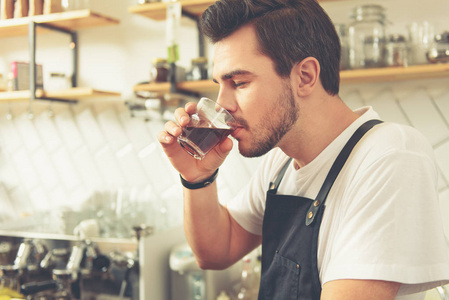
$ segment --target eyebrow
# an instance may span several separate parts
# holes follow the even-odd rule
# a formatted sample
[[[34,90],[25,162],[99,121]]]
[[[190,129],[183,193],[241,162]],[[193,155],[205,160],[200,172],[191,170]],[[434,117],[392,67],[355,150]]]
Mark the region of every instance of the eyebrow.
[[[222,81],[231,79],[235,76],[241,75],[245,75],[252,74],[250,71],[238,69],[233,71],[232,71],[221,76]],[[213,79],[213,83],[214,82],[218,84],[218,81],[215,79]]]

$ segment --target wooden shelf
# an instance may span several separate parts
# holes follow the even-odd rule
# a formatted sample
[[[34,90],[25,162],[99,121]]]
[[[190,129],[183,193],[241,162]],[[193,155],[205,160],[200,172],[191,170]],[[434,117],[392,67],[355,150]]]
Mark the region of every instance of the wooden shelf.
[[[405,67],[396,67],[372,69],[353,70],[341,71],[340,73],[342,85],[349,84],[401,81],[407,80],[418,79],[436,78],[449,77],[449,64],[430,64],[426,65],[420,65]],[[204,80],[200,81],[188,81],[177,83],[177,89],[181,90],[203,94],[206,93],[218,92],[219,85],[209,80]],[[136,85],[133,91],[148,91],[164,93],[169,92],[170,87],[170,83],[151,83],[147,84]]]
[[[157,2],[153,3],[141,4],[127,8],[129,12],[134,14],[138,14],[154,20],[164,20],[166,17],[166,8],[168,4],[164,2]],[[213,4],[217,0],[180,0],[182,6],[182,10],[190,14],[198,16],[202,14],[209,6]],[[340,0],[321,0],[318,2],[338,1]]]
[[[344,84],[365,83],[378,82],[403,81],[405,80],[435,78],[449,77],[449,64],[429,64],[425,65],[418,65],[406,67],[394,67],[370,69],[353,70],[341,71],[341,83]]]
[[[128,10],[130,13],[137,14],[144,16],[151,19],[158,20],[164,20],[166,17],[166,10],[168,3],[162,2],[157,2],[153,3],[150,3],[129,7]],[[187,12],[191,14],[199,16],[208,7],[216,1],[213,0],[181,0],[182,7],[183,11]]]
[[[80,10],[56,13],[11,19],[4,20],[0,21],[0,38],[6,37],[26,35],[28,34],[28,25],[30,21],[47,24],[68,30],[77,30],[87,28],[117,24],[120,22],[115,19],[95,13],[88,9]],[[38,27],[37,30],[38,33],[45,32],[49,32],[49,30]]]
[[[122,94],[115,92],[101,91],[86,87],[77,87],[69,90],[55,91],[50,91],[36,90],[36,97],[44,97],[64,99],[71,100],[83,100],[95,98],[106,97],[120,97]],[[30,90],[24,90],[22,91],[0,92],[0,101],[21,101],[30,99]]]

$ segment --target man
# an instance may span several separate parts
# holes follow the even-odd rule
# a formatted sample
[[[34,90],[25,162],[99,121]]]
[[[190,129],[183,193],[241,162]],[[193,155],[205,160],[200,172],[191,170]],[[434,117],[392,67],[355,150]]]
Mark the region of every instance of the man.
[[[379,117],[370,107],[351,111],[338,96],[340,44],[331,20],[314,0],[220,0],[207,9],[202,18],[202,30],[215,44],[213,79],[220,87],[217,101],[237,119],[238,127],[232,134],[243,156],[254,157],[267,154],[248,186],[225,207],[219,204],[215,179],[218,169],[232,148],[232,139],[226,139],[201,161],[193,159],[175,142],[195,109],[195,104],[190,103],[174,112],[177,122],[168,122],[158,138],[173,166],[179,171],[184,188],[185,233],[200,266],[215,269],[226,268],[262,243],[262,275],[259,299],[393,299],[397,296],[416,293],[449,282],[449,265],[438,208],[437,173],[431,148],[423,136],[412,128],[390,123],[377,124]]]

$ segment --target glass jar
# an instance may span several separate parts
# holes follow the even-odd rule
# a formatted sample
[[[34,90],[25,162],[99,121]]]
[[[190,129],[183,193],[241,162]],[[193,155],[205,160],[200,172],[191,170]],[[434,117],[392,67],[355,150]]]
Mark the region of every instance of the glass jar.
[[[354,8],[352,16],[353,21],[349,26],[349,46],[350,52],[349,56],[350,66],[351,69],[384,67],[385,45],[385,27],[386,20],[383,7],[379,5],[363,5]]]
[[[393,34],[388,37],[388,41],[386,47],[386,53],[385,58],[386,66],[409,66],[409,47],[407,43],[406,39],[403,35],[397,34]]]
[[[197,57],[199,58],[192,59],[191,64],[192,64],[191,68],[187,74],[186,73],[186,78],[188,81],[203,80],[207,79],[208,77],[208,61],[206,57]]]
[[[425,64],[429,63],[426,57],[429,50],[434,46],[435,40],[435,26],[429,22],[425,21],[423,22],[413,22],[408,26],[409,40],[411,48],[411,60],[414,65]]]
[[[150,71],[150,82],[167,82],[168,80],[169,67],[168,66],[167,60],[163,58],[154,58],[152,61],[152,67]]]

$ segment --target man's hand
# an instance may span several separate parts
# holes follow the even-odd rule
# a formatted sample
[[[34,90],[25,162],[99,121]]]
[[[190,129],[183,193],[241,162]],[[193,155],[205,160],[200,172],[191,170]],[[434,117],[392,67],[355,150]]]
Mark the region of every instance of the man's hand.
[[[197,182],[207,178],[216,171],[216,170],[223,162],[226,157],[232,149],[232,141],[228,138],[209,152],[203,160],[197,160],[184,151],[181,146],[177,143],[177,138],[182,132],[182,127],[186,126],[190,121],[190,116],[196,112],[196,104],[191,102],[186,104],[185,108],[177,108],[174,115],[177,123],[170,121],[165,124],[165,131],[159,132],[158,139],[162,146],[165,153],[172,164],[182,176],[186,180],[192,182]]]

